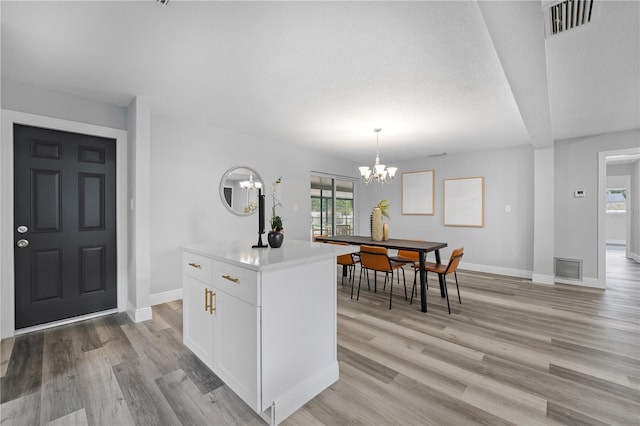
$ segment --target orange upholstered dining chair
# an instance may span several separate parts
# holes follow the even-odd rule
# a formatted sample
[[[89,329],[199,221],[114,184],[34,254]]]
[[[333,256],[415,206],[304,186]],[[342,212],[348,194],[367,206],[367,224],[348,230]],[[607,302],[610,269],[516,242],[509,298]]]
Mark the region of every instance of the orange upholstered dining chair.
[[[405,264],[410,263],[414,264],[419,262],[419,252],[399,249],[396,256],[390,256],[390,260],[394,262],[403,263]]]
[[[399,249],[396,256],[390,256],[390,259],[392,262],[401,263],[404,265],[409,264],[414,268],[414,286],[415,288],[417,278],[418,266],[420,253],[415,251]],[[411,241],[422,242],[426,242],[426,240],[419,240],[409,240]]]
[[[389,258],[387,249],[383,247],[370,246],[366,245],[361,245],[360,250],[360,259],[362,268],[364,268],[366,272],[368,286],[369,284],[369,270],[374,270],[374,291],[376,290],[377,284],[375,280],[377,279],[376,272],[385,272],[385,289],[388,275],[391,274],[390,284],[391,283],[390,291],[389,308],[390,310],[392,305],[393,283],[393,272],[399,268],[403,270],[403,282],[404,280],[404,269],[402,269],[403,263],[398,263],[392,262]],[[362,276],[360,277],[357,296],[358,301]],[[407,299],[406,286],[406,281],[404,282],[405,290],[405,300]]]
[[[342,255],[337,256],[337,264],[346,267],[348,271],[349,280],[352,282],[351,298],[353,293],[353,285],[355,270],[355,265],[360,262],[355,257],[353,253]],[[350,244],[343,242],[339,242],[327,241],[327,243],[331,244],[348,246]],[[342,285],[344,285],[344,273],[342,276]]]
[[[446,276],[452,273],[454,274],[459,301],[461,305],[461,301],[457,276],[457,270],[462,257],[464,253],[464,248],[461,247],[454,250],[451,254],[448,264],[425,262],[425,272],[432,272],[437,274],[442,277],[442,281],[444,285],[449,315],[451,313],[450,308],[447,285]],[[411,301],[412,302],[414,292],[416,289],[416,283],[414,279],[414,285],[412,290]],[[417,270],[418,266],[413,265]]]

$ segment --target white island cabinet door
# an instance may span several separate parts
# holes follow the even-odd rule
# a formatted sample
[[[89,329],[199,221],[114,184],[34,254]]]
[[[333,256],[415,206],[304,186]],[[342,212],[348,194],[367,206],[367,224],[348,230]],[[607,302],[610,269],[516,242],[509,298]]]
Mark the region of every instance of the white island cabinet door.
[[[216,288],[215,302],[216,332],[214,336],[214,372],[243,400],[256,412],[262,412],[260,396],[261,381],[259,364],[260,360],[260,308],[246,302],[228,294]]]
[[[206,364],[209,368],[213,368],[214,362],[213,344],[215,329],[214,312],[211,308],[215,290],[204,283],[184,274],[183,279],[183,335],[184,344]]]

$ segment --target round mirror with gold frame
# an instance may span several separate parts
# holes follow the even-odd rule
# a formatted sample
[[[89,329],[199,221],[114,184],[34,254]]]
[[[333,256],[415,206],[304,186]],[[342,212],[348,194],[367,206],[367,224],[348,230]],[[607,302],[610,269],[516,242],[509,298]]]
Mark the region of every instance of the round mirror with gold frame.
[[[265,187],[262,178],[256,170],[247,166],[235,166],[228,169],[224,174],[220,182],[219,191],[222,203],[231,213],[241,216],[249,216],[258,210],[258,189]]]

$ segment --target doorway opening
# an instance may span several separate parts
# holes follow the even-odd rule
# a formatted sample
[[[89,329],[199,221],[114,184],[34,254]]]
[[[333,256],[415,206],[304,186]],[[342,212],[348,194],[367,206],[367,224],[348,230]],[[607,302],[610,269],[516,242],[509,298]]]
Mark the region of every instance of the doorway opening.
[[[640,189],[639,174],[640,148],[604,152],[599,153],[599,198],[598,261],[599,277],[606,287],[607,281],[612,276],[609,272],[625,272],[620,269],[629,262],[638,262],[638,257],[640,242],[637,219],[631,213],[637,200]]]

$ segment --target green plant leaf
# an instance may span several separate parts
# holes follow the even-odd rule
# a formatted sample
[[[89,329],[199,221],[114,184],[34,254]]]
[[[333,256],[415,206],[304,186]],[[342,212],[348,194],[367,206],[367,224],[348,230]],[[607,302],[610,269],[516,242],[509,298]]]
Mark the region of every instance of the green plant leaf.
[[[272,216],[271,220],[270,218],[270,223],[272,231],[275,232],[281,231],[283,229],[283,225],[282,218],[279,216]]]
[[[375,207],[379,208],[381,210],[382,216],[387,218],[390,219],[390,216],[388,212],[389,204],[389,203],[387,199],[381,199],[377,205]]]

